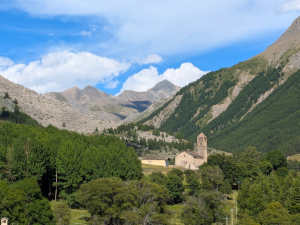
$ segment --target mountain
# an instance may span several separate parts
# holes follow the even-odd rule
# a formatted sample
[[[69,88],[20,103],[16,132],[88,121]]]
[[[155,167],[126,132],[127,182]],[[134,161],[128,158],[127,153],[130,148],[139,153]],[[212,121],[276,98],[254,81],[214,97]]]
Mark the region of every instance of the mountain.
[[[129,92],[132,94],[124,94],[116,97],[107,94],[93,87],[89,86],[83,89],[76,87],[66,90],[60,93],[55,93],[39,94],[20,85],[14,83],[0,76],[0,95],[4,95],[4,93],[8,93],[11,99],[16,99],[19,107],[21,111],[30,116],[39,123],[44,126],[52,125],[56,127],[84,133],[93,133],[96,129],[101,130],[107,128],[115,127],[124,122],[133,120],[143,112],[149,108],[149,106],[153,107],[160,102],[164,102],[167,98],[174,95],[179,88],[167,81],[163,81],[147,92]],[[0,108],[4,107],[12,112],[15,106],[6,99],[0,97]]]
[[[145,92],[127,91],[122,92],[122,93],[117,97],[123,101],[132,101],[130,102],[138,101],[142,101],[146,99],[151,102],[157,102],[161,100],[162,99],[166,99],[175,94],[180,88],[176,86],[169,81],[167,80],[163,80],[155,85],[154,87]]]
[[[256,146],[260,151],[267,151],[279,148],[288,154],[300,152],[300,91],[299,83],[300,71],[300,16],[279,39],[262,53],[246,61],[229,68],[225,68],[215,72],[208,73],[197,81],[183,88],[169,101],[140,122],[194,141],[198,133],[205,132],[208,136],[210,147],[233,152],[240,151],[250,145]]]
[[[59,93],[49,93],[45,95],[55,98],[60,101],[70,104],[74,108],[83,113],[90,113],[100,118],[120,124],[125,121],[132,121],[151,106],[155,106],[158,102],[163,102],[170,97],[176,94],[179,88],[167,80],[165,80],[160,82],[152,88],[145,92],[125,91],[117,96],[111,96],[93,87],[89,86],[81,90],[77,86]]]
[[[54,98],[62,102],[69,104],[76,110],[84,114],[91,114],[95,117],[114,122],[119,121],[118,117],[111,113],[107,112],[109,107],[112,105],[117,105],[117,103],[112,96],[110,96],[103,92],[91,86],[88,86],[81,90],[77,87],[70,88],[62,92],[54,92],[45,94],[45,96],[49,96]]]
[[[19,110],[18,102],[15,100],[11,99],[11,98],[8,93],[1,93],[0,96],[0,121],[8,121],[19,124],[25,124],[30,125],[39,126],[38,122],[33,119],[29,116]]]
[[[52,125],[57,127],[79,132],[86,133],[93,132],[96,128],[101,129],[114,126],[111,122],[101,118],[98,118],[94,115],[90,113],[83,113],[73,107],[68,102],[59,100],[51,95],[42,95],[35,92],[20,85],[14,83],[0,76],[0,93],[8,93],[11,99],[16,99],[18,103],[20,110],[30,116],[44,126]]]

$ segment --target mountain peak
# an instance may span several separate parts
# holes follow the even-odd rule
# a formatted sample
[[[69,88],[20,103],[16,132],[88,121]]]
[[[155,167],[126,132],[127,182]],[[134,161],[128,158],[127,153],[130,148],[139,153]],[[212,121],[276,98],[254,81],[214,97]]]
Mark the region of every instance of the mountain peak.
[[[79,92],[80,90],[81,89],[77,86],[76,86],[69,88],[63,91],[66,92]]]
[[[158,83],[152,88],[151,87],[150,91],[173,91],[179,89],[179,87],[178,87],[168,80],[164,79],[166,80],[163,80]]]
[[[105,92],[101,91],[98,89],[92,86],[89,85],[85,87],[82,91],[82,93],[88,96],[93,98],[102,97],[106,97],[108,96]]]
[[[295,53],[300,49],[300,17],[299,17],[294,20],[294,21],[291,26],[287,29],[287,31],[283,33],[279,39],[273,44],[269,47],[261,54],[260,55],[267,59],[270,62],[274,63],[278,63],[280,59],[287,51],[291,51]]]

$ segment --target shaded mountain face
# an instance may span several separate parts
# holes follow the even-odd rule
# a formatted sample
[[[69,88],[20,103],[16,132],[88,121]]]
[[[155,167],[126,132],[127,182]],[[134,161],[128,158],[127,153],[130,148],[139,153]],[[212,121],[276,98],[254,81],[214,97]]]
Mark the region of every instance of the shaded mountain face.
[[[240,151],[249,145],[257,146],[263,152],[280,148],[288,154],[300,151],[299,147],[294,146],[300,146],[300,119],[298,106],[300,105],[299,98],[299,86],[300,54],[300,16],[281,37],[271,46],[258,56],[229,68],[222,69],[218,71],[209,73],[197,81],[183,88],[169,101],[140,122],[183,137],[195,141],[198,133],[203,132],[207,134],[210,146],[227,151]],[[285,110],[281,109],[280,104]]]

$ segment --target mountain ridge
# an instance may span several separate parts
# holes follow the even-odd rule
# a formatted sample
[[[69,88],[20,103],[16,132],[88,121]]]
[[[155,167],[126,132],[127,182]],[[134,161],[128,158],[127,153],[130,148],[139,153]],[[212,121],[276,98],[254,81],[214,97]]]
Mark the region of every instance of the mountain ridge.
[[[235,65],[233,67],[221,69],[207,74],[198,80],[181,89],[170,101],[155,111],[149,116],[139,122],[148,125],[177,136],[189,139],[195,142],[196,136],[199,132],[205,132],[211,141],[211,146],[220,149],[232,152],[233,144],[225,144],[226,129],[228,128],[239,126],[252,112],[256,112],[256,108],[263,104],[281,87],[293,76],[299,76],[297,72],[300,68],[300,40],[300,16],[293,23],[285,33],[272,45],[260,54],[248,60]],[[216,138],[222,136],[222,141]],[[224,143],[224,149],[219,143]]]
[[[142,112],[147,109],[152,105],[155,107],[156,103],[161,101],[165,101],[165,98],[175,94],[178,89],[175,85],[173,91],[166,93],[162,96],[154,96],[152,92],[150,100],[147,94],[143,100],[143,94],[138,101],[119,99],[114,96],[109,95],[91,86],[80,89],[77,87],[73,87],[62,92],[53,92],[44,94],[40,94],[21,85],[16,84],[8,80],[0,75],[0,93],[8,93],[11,97],[19,102],[20,109],[25,113],[30,116],[44,126],[52,125],[59,128],[74,131],[81,133],[93,133],[96,129],[100,131],[107,128],[113,128],[125,122],[134,120]]]

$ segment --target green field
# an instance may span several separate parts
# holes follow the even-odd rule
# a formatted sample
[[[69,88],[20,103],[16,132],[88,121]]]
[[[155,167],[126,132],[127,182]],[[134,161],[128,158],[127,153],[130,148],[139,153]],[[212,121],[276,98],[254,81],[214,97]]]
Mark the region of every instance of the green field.
[[[90,215],[88,211],[87,210],[75,209],[70,209],[71,218],[70,219],[70,225],[86,225],[88,224],[86,220],[86,219],[90,217]],[[53,211],[53,209],[59,201],[58,202],[54,201],[51,201],[50,204],[52,209]]]
[[[90,216],[90,215],[87,210],[71,209],[71,218],[70,225],[87,225],[87,223],[85,219],[85,218],[89,218]]]

